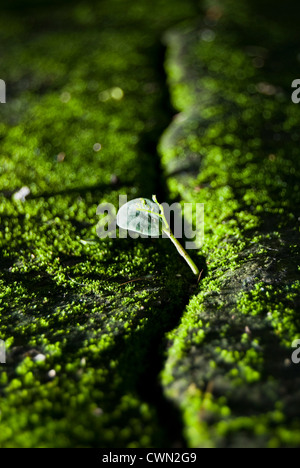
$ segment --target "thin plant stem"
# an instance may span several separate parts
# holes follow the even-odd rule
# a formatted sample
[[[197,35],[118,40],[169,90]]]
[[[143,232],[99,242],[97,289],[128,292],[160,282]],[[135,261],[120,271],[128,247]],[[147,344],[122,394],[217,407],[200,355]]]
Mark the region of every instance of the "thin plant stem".
[[[164,210],[162,205],[158,203],[156,196],[157,195],[153,195],[152,198],[155,203],[159,206],[160,211],[160,215],[162,219],[164,226],[162,229],[164,233],[168,236],[175,246],[178,252],[185,260],[188,264],[195,275],[199,276],[199,270],[198,268],[186,251],[172,232],[166,219],[164,214]]]
[[[168,231],[163,230],[168,236],[175,246],[180,255],[183,257],[190,267],[194,274],[198,276],[199,274],[199,270],[198,268],[186,251],[180,243],[175,237],[173,233],[170,230]]]

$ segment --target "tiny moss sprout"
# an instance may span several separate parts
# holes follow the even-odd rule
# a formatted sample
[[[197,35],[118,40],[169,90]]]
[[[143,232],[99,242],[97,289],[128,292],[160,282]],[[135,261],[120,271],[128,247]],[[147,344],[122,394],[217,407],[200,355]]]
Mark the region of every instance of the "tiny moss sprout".
[[[157,201],[156,194],[151,197],[153,201],[143,198],[133,199],[121,207],[117,215],[117,223],[119,227],[145,235],[152,237],[159,237],[159,235],[164,234],[172,241],[180,255],[183,257],[188,264],[195,275],[199,276],[199,270],[189,255],[172,232],[165,216],[163,206]]]

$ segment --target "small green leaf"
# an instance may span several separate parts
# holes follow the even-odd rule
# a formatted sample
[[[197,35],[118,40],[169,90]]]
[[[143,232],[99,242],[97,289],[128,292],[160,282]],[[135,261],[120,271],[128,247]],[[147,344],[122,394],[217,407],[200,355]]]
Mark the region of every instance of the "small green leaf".
[[[130,201],[122,206],[119,210],[117,216],[117,223],[119,227],[151,237],[158,237],[161,233],[161,219],[158,205],[150,200],[145,198],[138,198]]]
[[[117,216],[117,224],[119,227],[151,237],[158,237],[162,233],[166,234],[175,246],[179,254],[183,257],[199,280],[201,276],[198,268],[171,231],[167,220],[164,213],[163,205],[159,204],[155,195],[153,195],[153,201],[143,198],[134,199],[123,205],[119,210]]]

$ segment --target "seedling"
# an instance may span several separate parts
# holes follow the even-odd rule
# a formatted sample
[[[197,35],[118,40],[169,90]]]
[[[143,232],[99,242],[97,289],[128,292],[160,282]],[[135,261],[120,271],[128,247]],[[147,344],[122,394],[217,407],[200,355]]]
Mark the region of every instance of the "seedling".
[[[117,216],[117,223],[119,227],[151,237],[158,237],[162,234],[165,233],[175,246],[180,255],[183,257],[188,264],[195,275],[199,276],[199,270],[186,251],[175,237],[170,228],[165,216],[163,206],[159,204],[155,195],[153,195],[151,200],[143,198],[138,198],[130,201],[122,206],[119,210]]]

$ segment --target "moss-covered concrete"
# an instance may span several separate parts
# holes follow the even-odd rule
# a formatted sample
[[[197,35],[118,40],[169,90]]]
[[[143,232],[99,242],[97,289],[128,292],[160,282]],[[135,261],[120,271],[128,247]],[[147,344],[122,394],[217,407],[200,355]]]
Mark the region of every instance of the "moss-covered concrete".
[[[1,77],[8,83],[7,104],[0,106],[0,335],[7,347],[7,364],[0,364],[0,447],[175,447],[300,446],[300,367],[291,363],[291,341],[300,336],[299,309],[299,108],[291,102],[291,81],[297,77],[298,25],[277,2],[223,2],[108,0],[96,2],[67,2],[54,8],[52,2],[14,0],[2,12],[0,20],[0,54],[5,64]],[[205,244],[193,257],[203,273],[198,287],[190,270],[167,239],[97,239],[97,204],[108,202],[118,205],[118,195],[150,197],[155,192],[160,200],[205,203]],[[15,200],[13,194],[26,185],[31,190],[25,201]],[[167,86],[177,114],[171,123]],[[164,76],[162,36],[167,52]]]
[[[299,132],[300,116],[299,109],[291,100],[291,85],[298,67],[297,23],[275,3],[227,2],[208,2],[196,27],[172,30],[164,36],[168,48],[166,64],[173,103],[179,112],[161,140],[160,150],[167,174],[171,196],[205,204],[205,240],[202,252],[206,256],[208,271],[200,286],[201,291],[191,299],[179,325],[168,335],[170,342],[161,376],[166,395],[174,401],[182,411],[185,435],[189,446],[228,447],[257,447],[300,446],[299,402],[300,398],[300,367],[291,362],[292,341],[300,336],[299,307],[299,205],[300,199]]]
[[[160,0],[147,4],[112,0],[99,2],[69,3],[55,8],[40,1],[25,9],[26,3],[11,4],[1,14],[0,52],[4,65],[1,78],[7,82],[7,104],[1,106],[0,227],[0,338],[6,341],[8,363],[0,365],[0,447],[119,447],[166,446],[181,438],[180,423],[164,401],[158,386],[157,374],[160,364],[160,348],[164,332],[175,326],[188,297],[192,274],[166,240],[98,239],[96,232],[98,203],[109,202],[117,206],[120,193],[129,197],[150,196],[160,190],[159,161],[155,149],[159,136],[169,122],[168,102],[165,97],[161,36],[166,28],[195,14],[190,2],[176,2],[176,8]],[[15,200],[14,195],[25,185],[31,190],[25,201]],[[168,425],[173,416],[175,424]]]

